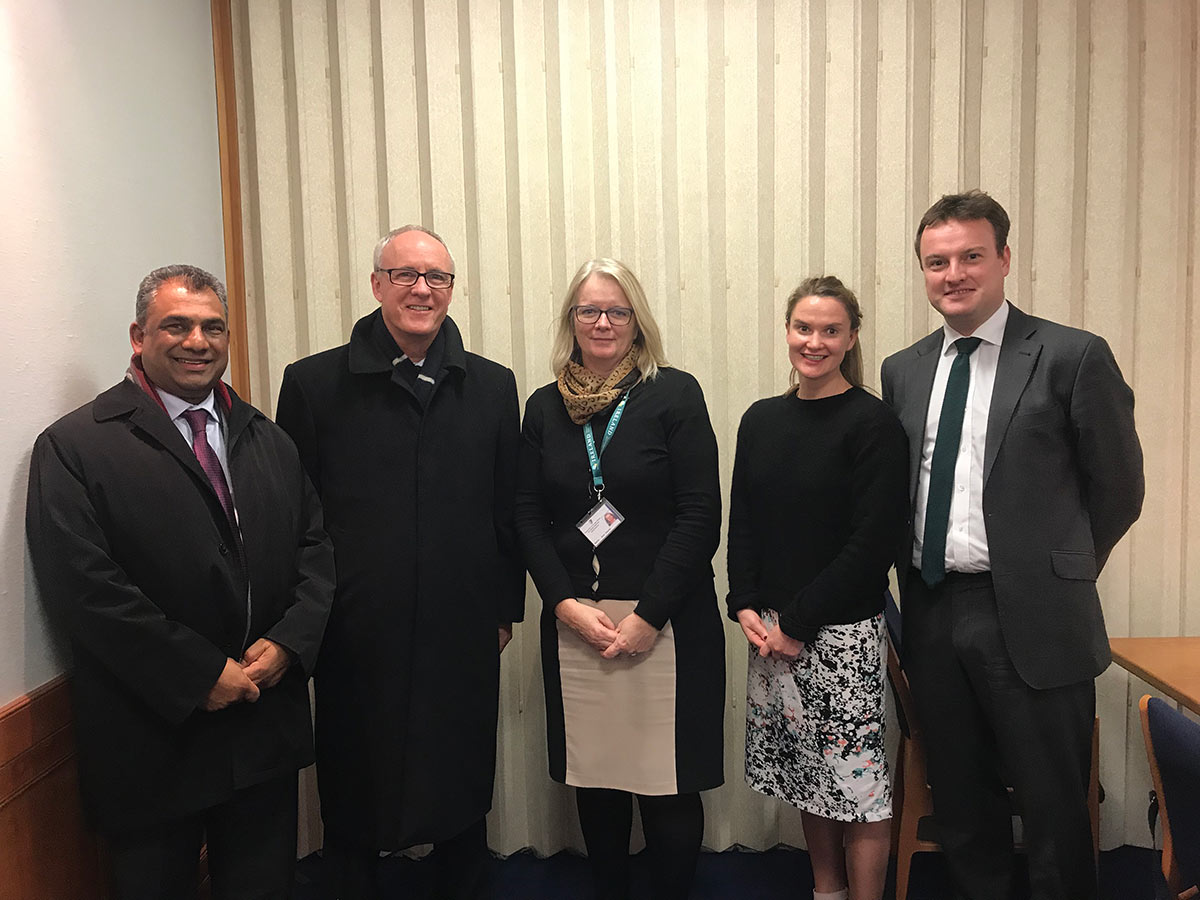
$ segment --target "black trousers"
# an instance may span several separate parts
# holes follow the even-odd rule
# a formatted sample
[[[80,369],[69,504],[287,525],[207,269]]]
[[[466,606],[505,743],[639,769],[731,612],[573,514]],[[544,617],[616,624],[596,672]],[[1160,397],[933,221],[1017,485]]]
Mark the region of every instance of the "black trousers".
[[[490,881],[492,862],[487,843],[486,820],[481,818],[454,837],[434,843],[428,862],[434,867],[434,899],[439,900],[475,900],[485,896]],[[379,848],[342,846],[327,840],[323,852],[322,897],[326,900],[383,900],[379,875]]]
[[[1009,900],[1012,895],[1012,806],[1005,786],[1011,786],[1022,818],[1033,900],[1093,900],[1098,892],[1087,800],[1095,703],[1093,680],[1041,691],[1027,685],[1014,668],[1002,636],[990,574],[951,575],[937,588],[929,589],[914,569],[909,575],[903,600],[903,659],[924,734],[936,821],[948,866],[959,894],[971,900]]]
[[[296,862],[298,790],[297,774],[293,774],[236,792],[231,800],[191,816],[133,832],[107,835],[119,900],[174,900],[194,896],[201,848],[206,840],[213,900],[280,900],[291,896]]]

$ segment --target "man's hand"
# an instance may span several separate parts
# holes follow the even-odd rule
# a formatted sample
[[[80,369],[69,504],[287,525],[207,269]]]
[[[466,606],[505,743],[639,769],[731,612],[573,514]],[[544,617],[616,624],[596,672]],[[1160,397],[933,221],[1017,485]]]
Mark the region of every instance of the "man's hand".
[[[608,649],[617,637],[617,631],[611,620],[601,609],[580,603],[574,598],[566,598],[558,603],[555,609],[556,616],[574,630],[582,639],[596,650],[602,653]]]
[[[513,635],[512,623],[499,624],[498,630],[499,632],[499,650],[502,653],[511,640]]]
[[[216,711],[239,702],[255,702],[260,696],[259,687],[251,680],[238,662],[229,657],[220,676],[200,706],[206,711]]]
[[[291,664],[291,654],[273,641],[261,637],[246,650],[241,662],[245,675],[261,689],[271,688],[278,684]]]
[[[616,628],[617,636],[602,655],[608,659],[613,659],[623,654],[633,656],[651,649],[659,634],[657,629],[635,613],[631,613],[619,622]]]

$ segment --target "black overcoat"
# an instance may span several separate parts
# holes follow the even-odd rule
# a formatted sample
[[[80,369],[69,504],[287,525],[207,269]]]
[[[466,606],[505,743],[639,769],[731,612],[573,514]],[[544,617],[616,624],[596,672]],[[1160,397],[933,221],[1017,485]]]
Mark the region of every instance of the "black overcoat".
[[[292,363],[284,373],[276,419],[292,436],[325,506],[327,527],[334,544],[338,579],[334,607],[316,672],[318,778],[327,839],[345,845],[392,849],[451,838],[490,810],[494,778],[499,677],[498,624],[522,619],[525,586],[512,523],[519,424],[515,380],[511,370],[464,350],[458,330],[448,317],[442,325],[442,363],[426,410],[375,338],[379,310],[356,322],[349,344]]]
[[[307,684],[333,596],[333,553],[321,524],[321,508],[291,440],[262,414],[232,394],[226,421],[228,465],[246,553],[245,570],[231,550],[233,534],[215,493],[188,444],[162,409],[133,382],[124,381],[49,427],[36,441],[32,456],[27,511],[29,548],[43,602],[70,638],[75,662],[71,681],[82,793],[91,819],[106,832],[148,826],[225,802],[235,790],[287,774],[313,762],[313,740]],[[208,713],[198,709],[226,664],[261,636],[276,641],[298,658],[277,686],[263,691],[259,700]],[[244,571],[249,573],[250,599],[248,603]]]

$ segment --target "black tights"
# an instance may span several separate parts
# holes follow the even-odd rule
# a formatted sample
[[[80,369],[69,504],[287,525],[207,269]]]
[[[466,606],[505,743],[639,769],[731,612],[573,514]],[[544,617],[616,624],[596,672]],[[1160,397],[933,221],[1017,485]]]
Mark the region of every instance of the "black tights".
[[[654,888],[654,896],[663,900],[687,900],[693,880],[703,835],[704,817],[700,795],[693,793],[659,796],[637,795]],[[629,841],[632,823],[632,794],[624,791],[592,788],[576,788],[579,816],[599,900],[628,900],[630,887]]]

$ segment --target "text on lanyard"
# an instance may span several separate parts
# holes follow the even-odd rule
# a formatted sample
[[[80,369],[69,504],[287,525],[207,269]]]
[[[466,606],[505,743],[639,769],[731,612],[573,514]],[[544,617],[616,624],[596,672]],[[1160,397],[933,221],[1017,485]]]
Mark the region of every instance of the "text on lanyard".
[[[610,418],[598,452],[595,443],[590,421],[584,424],[583,428],[585,442],[592,474],[593,486],[599,499],[604,489],[604,482],[601,469],[600,458],[612,438],[619,423],[629,396],[629,391],[626,391]]]

